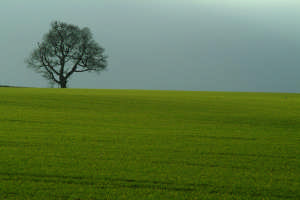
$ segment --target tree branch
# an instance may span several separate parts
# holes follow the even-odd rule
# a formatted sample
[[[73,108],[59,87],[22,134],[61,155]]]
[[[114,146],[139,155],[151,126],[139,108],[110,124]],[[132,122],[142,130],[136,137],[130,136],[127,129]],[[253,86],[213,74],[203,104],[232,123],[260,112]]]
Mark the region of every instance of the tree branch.
[[[76,70],[78,65],[81,60],[82,59],[78,59],[78,60],[73,66],[71,70],[67,73],[66,78],[67,80]]]
[[[44,58],[46,62],[48,67],[57,75],[59,75],[59,74],[55,69],[50,63],[48,59],[47,59],[45,55]]]
[[[39,51],[41,64],[46,68],[49,67],[55,74],[59,75],[59,74],[50,63],[45,54],[46,49],[43,47],[42,48],[39,44]]]
[[[82,50],[82,53],[81,54],[74,65],[73,66],[71,70],[67,73],[66,77],[67,79],[75,72],[76,72],[78,64],[79,66],[81,61],[82,63],[82,59],[85,53],[85,51],[86,47],[85,46]]]
[[[86,68],[88,69],[76,70],[75,71],[75,72],[79,72],[92,71],[94,69],[92,69]]]
[[[58,84],[60,83],[55,77],[52,71],[51,71],[46,67],[44,65],[44,67],[48,73],[51,79],[52,80]]]

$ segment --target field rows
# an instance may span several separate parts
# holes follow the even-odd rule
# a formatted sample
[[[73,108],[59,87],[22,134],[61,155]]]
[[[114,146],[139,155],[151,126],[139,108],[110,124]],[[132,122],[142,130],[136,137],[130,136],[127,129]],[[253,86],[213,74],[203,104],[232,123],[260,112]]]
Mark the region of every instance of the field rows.
[[[300,199],[300,164],[299,160],[300,134],[300,95],[296,94],[201,92],[123,90],[107,90],[4,88],[0,88],[0,199],[212,199]]]

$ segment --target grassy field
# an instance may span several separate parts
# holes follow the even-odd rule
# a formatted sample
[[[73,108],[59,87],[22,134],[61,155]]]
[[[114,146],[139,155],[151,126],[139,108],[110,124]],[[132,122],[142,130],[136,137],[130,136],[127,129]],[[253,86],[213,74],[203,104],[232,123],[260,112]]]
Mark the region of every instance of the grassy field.
[[[0,199],[28,199],[33,200],[74,199],[126,199],[130,200],[153,199],[240,199],[300,199],[300,94],[244,93],[158,91],[120,90],[89,90],[10,88],[0,88]]]

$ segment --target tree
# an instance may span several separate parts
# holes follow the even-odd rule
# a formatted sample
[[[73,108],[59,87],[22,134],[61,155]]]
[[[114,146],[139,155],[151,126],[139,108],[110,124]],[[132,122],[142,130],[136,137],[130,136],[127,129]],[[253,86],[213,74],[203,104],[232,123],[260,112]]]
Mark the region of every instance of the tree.
[[[51,24],[51,28],[48,33],[44,35],[42,42],[38,43],[37,47],[26,61],[28,67],[32,68],[52,83],[57,84],[62,88],[66,88],[69,79],[74,73],[85,72],[99,72],[106,68],[107,64],[107,58],[104,54],[104,49],[93,40],[91,32],[89,28],[83,28],[81,29],[77,26],[61,22],[55,21]]]

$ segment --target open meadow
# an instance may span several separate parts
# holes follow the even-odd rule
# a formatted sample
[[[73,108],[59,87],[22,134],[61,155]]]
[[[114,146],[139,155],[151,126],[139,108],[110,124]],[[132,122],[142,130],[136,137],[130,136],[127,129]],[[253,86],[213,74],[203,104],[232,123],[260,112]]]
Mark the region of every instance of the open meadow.
[[[171,199],[289,199],[300,199],[300,94],[205,92],[122,90],[49,89],[17,88],[0,88],[0,199],[19,200],[49,200],[58,199],[67,200],[138,199]]]

